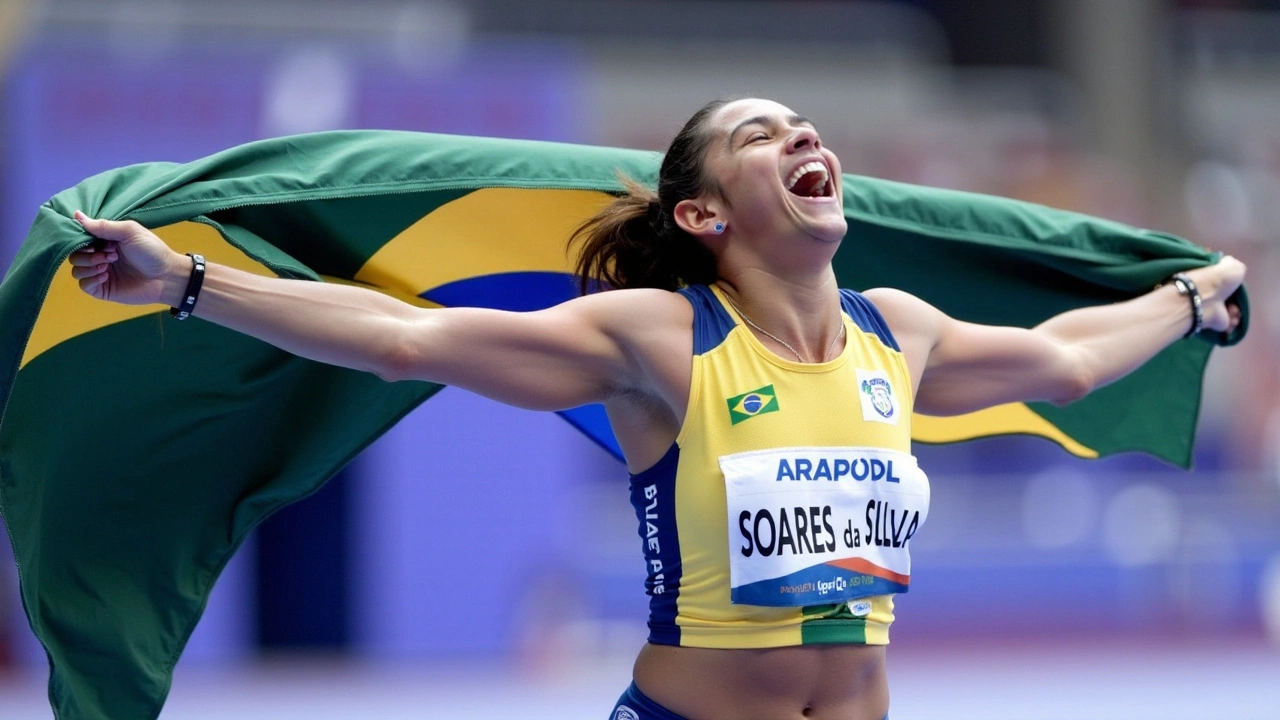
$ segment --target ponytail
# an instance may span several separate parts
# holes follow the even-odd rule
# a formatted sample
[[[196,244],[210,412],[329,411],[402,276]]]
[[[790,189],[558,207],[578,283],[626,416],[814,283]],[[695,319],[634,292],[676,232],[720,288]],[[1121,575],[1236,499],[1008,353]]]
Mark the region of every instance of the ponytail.
[[[706,127],[708,117],[729,101],[717,100],[705,105],[693,115],[673,140],[663,159],[655,192],[624,176],[620,176],[625,192],[575,231],[569,242],[571,246],[580,242],[581,247],[575,266],[582,294],[603,289],[654,288],[674,291],[686,285],[714,283],[718,276],[715,256],[702,242],[679,227],[672,214],[677,203],[707,192],[720,193],[719,185],[705,174],[705,155],[713,137]]]
[[[717,279],[715,258],[707,247],[680,228],[662,207],[657,194],[627,177],[622,176],[625,193],[578,228],[570,239],[570,244],[581,243],[575,269],[579,279],[580,290],[584,295],[594,290],[636,288],[656,288],[674,291],[688,284],[710,284]]]

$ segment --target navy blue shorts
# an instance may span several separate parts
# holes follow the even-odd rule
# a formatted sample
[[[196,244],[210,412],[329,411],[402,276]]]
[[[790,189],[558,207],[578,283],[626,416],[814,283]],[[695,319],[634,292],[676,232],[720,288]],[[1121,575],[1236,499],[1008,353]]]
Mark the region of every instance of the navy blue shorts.
[[[682,716],[677,715],[646,696],[641,692],[633,682],[621,696],[608,720],[687,720]],[[890,720],[887,714],[883,720]]]
[[[620,697],[608,720],[687,720],[668,710],[643,694],[633,682]]]

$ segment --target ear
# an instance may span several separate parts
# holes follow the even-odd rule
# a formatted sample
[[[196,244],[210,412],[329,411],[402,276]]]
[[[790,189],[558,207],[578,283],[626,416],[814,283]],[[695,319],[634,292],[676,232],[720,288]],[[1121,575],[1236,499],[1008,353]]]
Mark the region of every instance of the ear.
[[[724,221],[724,217],[717,204],[708,202],[703,198],[681,200],[673,210],[673,218],[678,226],[686,232],[705,241],[720,236],[713,229],[717,221]]]

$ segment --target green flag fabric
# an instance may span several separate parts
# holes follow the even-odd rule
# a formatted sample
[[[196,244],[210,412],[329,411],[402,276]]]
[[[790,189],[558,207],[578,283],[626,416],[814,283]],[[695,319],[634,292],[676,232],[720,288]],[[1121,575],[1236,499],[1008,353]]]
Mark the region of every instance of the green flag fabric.
[[[440,386],[419,382],[387,383],[367,374],[307,361],[199,319],[173,323],[165,307],[121,307],[80,293],[65,259],[92,240],[71,217],[77,208],[94,217],[138,220],[180,250],[260,274],[363,285],[422,306],[481,306],[523,311],[552,305],[575,295],[565,241],[574,228],[622,190],[616,173],[652,184],[660,156],[645,152],[557,144],[378,131],[315,134],[251,143],[189,164],[149,163],[103,173],[59,194],[43,206],[0,289],[0,506],[17,561],[24,609],[50,660],[49,696],[56,715],[64,720],[155,718],[167,695],[174,665],[202,612],[214,580],[249,532],[274,510],[306,496]],[[1028,327],[1067,309],[1131,298],[1175,272],[1212,262],[1214,255],[1179,238],[1014,201],[845,175],[844,201],[850,229],[835,262],[842,287],[895,286],[918,295],[957,318]],[[1069,407],[1016,403],[956,418],[915,418],[917,440],[942,443],[1006,433],[1039,434],[1086,458],[1133,450],[1189,466],[1204,367],[1213,344],[1234,344],[1247,331],[1247,302],[1240,292],[1245,321],[1230,335],[1208,333],[1176,343],[1129,377]],[[564,412],[567,420],[619,455],[599,407]]]

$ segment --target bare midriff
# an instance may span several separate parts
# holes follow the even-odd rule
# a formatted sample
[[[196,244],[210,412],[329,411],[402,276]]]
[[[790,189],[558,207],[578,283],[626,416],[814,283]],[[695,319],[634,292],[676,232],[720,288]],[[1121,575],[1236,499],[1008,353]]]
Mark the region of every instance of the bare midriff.
[[[739,720],[882,720],[887,713],[889,702],[884,646],[852,645],[815,645],[760,649],[708,649],[647,644],[640,653],[634,668],[634,679],[640,691],[659,704],[689,720],[717,720],[724,717]]]

